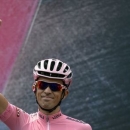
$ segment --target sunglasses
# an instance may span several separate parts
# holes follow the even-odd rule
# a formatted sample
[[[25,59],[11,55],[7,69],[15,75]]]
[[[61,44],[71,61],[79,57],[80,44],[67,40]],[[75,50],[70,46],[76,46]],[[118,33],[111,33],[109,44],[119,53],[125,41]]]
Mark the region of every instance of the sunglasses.
[[[43,81],[37,81],[37,88],[42,89],[40,90],[44,90],[48,87],[53,91],[60,91],[64,89],[66,89],[66,87],[61,84],[57,83],[50,83]]]

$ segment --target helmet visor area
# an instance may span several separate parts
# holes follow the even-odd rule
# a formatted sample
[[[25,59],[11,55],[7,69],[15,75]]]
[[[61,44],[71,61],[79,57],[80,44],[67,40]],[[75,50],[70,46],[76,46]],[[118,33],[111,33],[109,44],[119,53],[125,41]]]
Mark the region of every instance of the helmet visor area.
[[[62,79],[66,76],[62,74],[53,73],[41,71],[38,71],[38,75],[41,76],[50,77],[54,78],[58,78]]]

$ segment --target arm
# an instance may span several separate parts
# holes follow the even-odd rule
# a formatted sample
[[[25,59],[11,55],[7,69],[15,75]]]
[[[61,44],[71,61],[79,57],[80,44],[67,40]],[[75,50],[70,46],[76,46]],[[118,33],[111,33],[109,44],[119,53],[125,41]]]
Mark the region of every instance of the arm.
[[[2,114],[6,109],[8,105],[8,102],[6,98],[5,100],[5,98],[0,92],[0,114]]]
[[[28,113],[26,113],[21,109],[12,104],[9,103],[1,93],[0,94],[0,121],[1,121],[5,124],[12,130],[18,130],[22,128],[22,127],[28,123],[30,117]]]

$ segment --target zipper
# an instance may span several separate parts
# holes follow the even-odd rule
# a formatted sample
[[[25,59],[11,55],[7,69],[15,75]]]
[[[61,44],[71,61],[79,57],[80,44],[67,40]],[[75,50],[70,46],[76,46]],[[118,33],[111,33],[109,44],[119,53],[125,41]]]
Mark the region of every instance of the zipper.
[[[49,119],[48,115],[46,118],[47,124],[47,130],[50,130]]]

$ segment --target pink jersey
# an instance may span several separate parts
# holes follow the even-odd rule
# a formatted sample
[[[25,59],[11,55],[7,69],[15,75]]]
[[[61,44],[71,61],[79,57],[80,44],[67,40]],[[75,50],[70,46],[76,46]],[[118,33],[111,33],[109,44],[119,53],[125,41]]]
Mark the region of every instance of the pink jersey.
[[[92,130],[91,126],[90,125],[85,123],[82,121],[69,117],[65,115],[60,112],[57,113],[52,115],[46,115],[42,113],[39,111],[33,114],[29,114],[20,109],[13,105],[9,103],[8,102],[8,107],[6,109],[0,116],[0,120],[4,122],[11,130]]]

